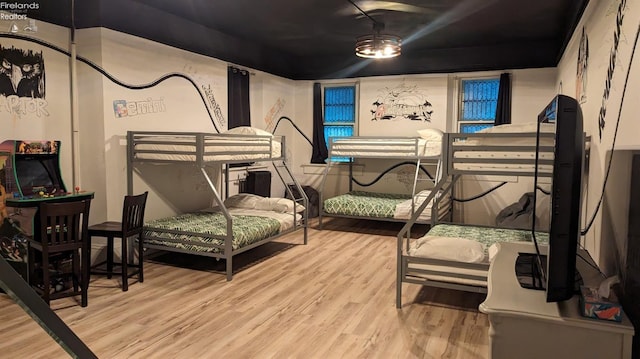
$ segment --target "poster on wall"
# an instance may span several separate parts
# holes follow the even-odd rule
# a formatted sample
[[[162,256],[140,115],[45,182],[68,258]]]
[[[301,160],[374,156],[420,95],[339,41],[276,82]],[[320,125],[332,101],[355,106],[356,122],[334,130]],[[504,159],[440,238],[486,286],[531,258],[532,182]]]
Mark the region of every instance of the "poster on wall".
[[[42,52],[37,52],[33,50],[28,50],[11,47],[10,48],[0,45],[0,111],[18,115],[34,114],[39,117],[44,116],[49,116],[45,99],[45,66]]]
[[[447,87],[447,76],[430,76],[407,79],[403,78],[385,78],[365,79],[361,80],[360,85],[358,127],[358,136],[405,136],[412,137],[417,135],[417,130],[428,128],[436,128],[444,131],[446,127]]]
[[[372,121],[385,120],[406,120],[430,122],[433,111],[432,104],[428,99],[425,91],[416,85],[409,85],[402,83],[394,87],[386,87],[378,90],[378,96],[372,103],[373,108],[371,109]]]

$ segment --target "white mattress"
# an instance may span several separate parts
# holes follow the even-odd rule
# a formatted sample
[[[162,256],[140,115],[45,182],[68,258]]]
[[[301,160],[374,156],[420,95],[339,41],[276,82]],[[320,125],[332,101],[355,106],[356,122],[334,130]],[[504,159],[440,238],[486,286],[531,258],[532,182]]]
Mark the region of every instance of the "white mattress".
[[[203,149],[204,153],[203,158],[204,162],[221,161],[273,159],[282,157],[282,144],[271,137],[259,136],[249,136],[209,135],[205,137]],[[146,159],[180,161],[197,161],[197,144],[194,136],[151,136],[135,139],[135,159]],[[138,152],[136,151],[154,151],[152,152]]]
[[[441,152],[442,142],[438,141],[427,140],[420,138],[379,138],[353,137],[334,139],[330,145],[330,155],[340,157],[379,157],[383,158],[426,157],[435,157],[439,156]]]

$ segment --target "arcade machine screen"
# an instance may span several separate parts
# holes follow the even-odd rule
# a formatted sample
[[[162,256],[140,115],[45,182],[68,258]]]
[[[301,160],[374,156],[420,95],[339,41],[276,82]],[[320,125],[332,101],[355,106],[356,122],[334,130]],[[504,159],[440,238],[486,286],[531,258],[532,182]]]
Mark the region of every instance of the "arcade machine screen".
[[[16,155],[14,164],[19,186],[23,196],[31,196],[36,195],[41,191],[49,194],[61,191],[64,191],[62,183],[58,175],[59,170],[58,155],[40,155]]]

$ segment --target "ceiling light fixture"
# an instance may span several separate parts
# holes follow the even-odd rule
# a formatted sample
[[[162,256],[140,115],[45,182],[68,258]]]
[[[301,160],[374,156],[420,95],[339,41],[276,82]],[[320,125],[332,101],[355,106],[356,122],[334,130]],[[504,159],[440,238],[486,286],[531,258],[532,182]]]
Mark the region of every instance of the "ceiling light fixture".
[[[373,22],[373,27],[374,33],[369,35],[362,36],[357,38],[355,48],[355,53],[358,57],[379,59],[395,57],[401,55],[401,49],[402,41],[400,37],[393,35],[380,33],[385,27],[384,23],[377,21],[360,8],[353,1],[348,0],[352,5]]]

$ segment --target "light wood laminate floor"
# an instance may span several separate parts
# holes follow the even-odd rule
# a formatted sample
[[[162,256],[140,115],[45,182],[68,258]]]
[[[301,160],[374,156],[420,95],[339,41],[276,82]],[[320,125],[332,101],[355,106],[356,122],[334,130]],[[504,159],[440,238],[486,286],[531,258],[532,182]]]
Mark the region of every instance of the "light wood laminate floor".
[[[309,245],[302,245],[302,231],[282,238],[278,243],[270,243],[243,254],[234,261],[235,275],[231,282],[225,281],[223,262],[208,258],[178,254],[164,254],[145,261],[145,283],[131,282],[128,292],[122,292],[117,278],[92,276],[89,292],[89,306],[83,309],[70,298],[53,301],[52,308],[91,349],[100,358],[486,358],[488,354],[488,319],[476,310],[484,295],[404,284],[403,309],[395,309],[396,245],[395,235],[402,225],[394,223],[329,218],[321,232],[314,227],[309,229]],[[67,358],[67,354],[5,294],[0,294],[0,358]]]

